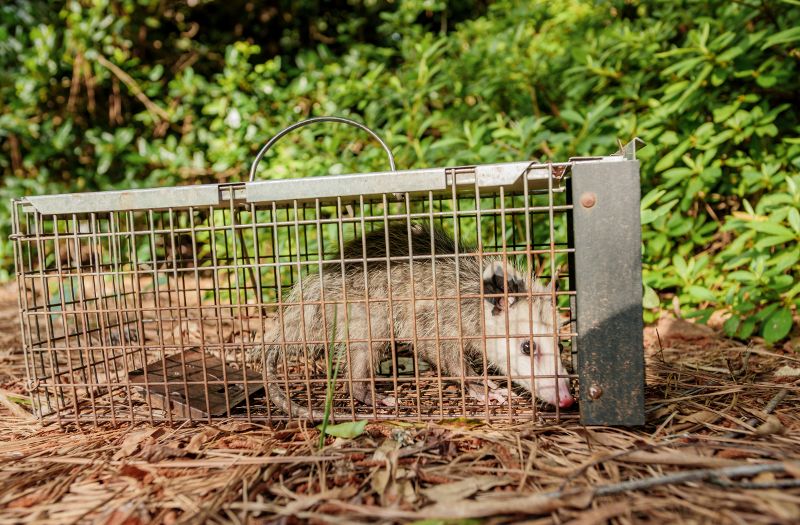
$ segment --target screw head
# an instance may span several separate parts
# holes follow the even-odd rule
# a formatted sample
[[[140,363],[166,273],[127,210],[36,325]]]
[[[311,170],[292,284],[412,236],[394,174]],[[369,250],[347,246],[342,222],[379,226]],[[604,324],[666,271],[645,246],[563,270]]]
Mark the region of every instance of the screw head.
[[[588,397],[593,400],[599,399],[603,394],[603,392],[602,388],[597,385],[593,385],[589,387],[588,393]]]
[[[597,198],[595,194],[590,192],[582,194],[580,198],[580,202],[583,207],[588,208],[593,207],[596,203]]]

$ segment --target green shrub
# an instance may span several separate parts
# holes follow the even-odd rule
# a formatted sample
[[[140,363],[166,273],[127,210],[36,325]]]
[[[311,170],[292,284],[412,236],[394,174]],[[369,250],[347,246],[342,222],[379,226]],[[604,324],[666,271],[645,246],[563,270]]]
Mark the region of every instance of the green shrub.
[[[130,188],[243,179],[258,147],[277,130],[304,117],[325,114],[353,115],[379,131],[391,145],[402,168],[608,153],[636,134],[651,145],[642,151],[645,291],[646,319],[654,319],[661,305],[679,308],[683,315],[704,318],[721,308],[734,314],[724,325],[729,334],[744,338],[758,332],[771,342],[787,336],[798,307],[800,239],[800,131],[797,94],[800,90],[800,9],[790,0],[613,2],[563,1],[448,2],[432,0],[386,2],[377,0],[238,2],[127,0],[69,1],[55,9],[49,2],[18,0],[0,7],[0,165],[3,174],[2,197],[125,187]],[[262,165],[259,176],[275,178],[385,169],[384,153],[347,127],[304,128],[295,138],[282,142]],[[0,239],[0,278],[13,269],[6,225]]]

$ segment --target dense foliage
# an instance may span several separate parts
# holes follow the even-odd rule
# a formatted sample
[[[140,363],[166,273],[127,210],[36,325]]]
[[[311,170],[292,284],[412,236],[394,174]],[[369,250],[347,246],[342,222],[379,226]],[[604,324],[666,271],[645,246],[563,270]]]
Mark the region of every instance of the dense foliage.
[[[646,306],[651,320],[661,305],[705,318],[718,308],[732,312],[725,329],[743,339],[760,332],[769,342],[787,337],[800,303],[800,73],[800,8],[795,0],[577,1],[559,0],[475,2],[350,0],[320,1],[84,0],[54,5],[43,0],[13,0],[0,6],[0,195],[5,199],[18,195],[242,179],[258,145],[277,130],[304,117],[323,114],[352,115],[380,131],[395,152],[400,168],[538,158],[561,160],[576,154],[605,154],[616,150],[618,140],[640,135],[650,146],[642,151]],[[264,167],[262,177],[283,177],[384,168],[384,155],[349,127],[308,128],[279,146]],[[0,277],[13,270],[7,209],[3,207],[0,241]]]

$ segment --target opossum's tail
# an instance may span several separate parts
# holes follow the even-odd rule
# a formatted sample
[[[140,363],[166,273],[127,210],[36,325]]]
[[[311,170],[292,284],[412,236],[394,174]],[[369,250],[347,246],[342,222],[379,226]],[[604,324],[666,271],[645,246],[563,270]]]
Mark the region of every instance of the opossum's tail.
[[[281,346],[273,344],[267,347],[266,366],[267,374],[271,381],[268,390],[270,400],[286,414],[294,418],[310,420],[311,422],[320,421],[324,418],[324,411],[320,410],[310,410],[294,402],[288,397],[282,387],[278,372],[278,363],[281,353]],[[328,419],[333,420],[332,413]],[[287,375],[289,371],[284,371]]]

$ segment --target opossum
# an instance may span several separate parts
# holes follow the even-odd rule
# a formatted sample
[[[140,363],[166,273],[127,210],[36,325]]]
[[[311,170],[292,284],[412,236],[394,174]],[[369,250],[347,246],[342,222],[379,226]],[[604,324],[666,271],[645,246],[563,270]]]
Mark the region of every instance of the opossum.
[[[386,357],[389,339],[412,341],[417,355],[439,371],[442,376],[457,377],[479,376],[469,362],[471,358],[482,358],[485,325],[487,361],[502,373],[514,376],[532,376],[531,361],[535,372],[534,394],[545,402],[565,408],[573,404],[567,376],[552,336],[542,335],[554,333],[552,304],[549,297],[535,296],[530,306],[527,297],[511,296],[505,299],[506,282],[509,294],[549,292],[549,288],[526,278],[525,273],[496,257],[459,256],[456,263],[456,242],[442,230],[419,223],[392,225],[348,242],[340,255],[344,259],[360,259],[343,265],[326,264],[322,274],[310,273],[283,300],[282,320],[267,337],[266,372],[271,379],[278,379],[278,365],[284,349],[288,354],[303,355],[303,341],[315,342],[306,344],[309,358],[317,356],[324,340],[330,342],[335,318],[335,341],[350,340],[349,371],[353,380],[353,397],[370,406],[374,401],[391,406],[397,401],[389,397],[373,400],[370,375]],[[323,418],[323,412],[302,407],[288,399],[279,381],[272,381],[269,390],[270,399],[283,411],[296,417],[317,420]],[[423,256],[435,253],[435,264],[430,259],[394,260],[387,266],[386,261],[371,261],[365,266],[363,261],[364,245],[368,258],[386,258],[388,241],[390,257],[409,256],[409,229],[411,233],[411,254]],[[466,380],[469,396],[486,402],[485,385]],[[505,402],[508,391],[489,381],[489,401]],[[519,378],[513,382],[530,391],[531,379]],[[476,249],[458,244],[458,253],[474,253]],[[251,358],[261,357],[261,348],[254,348]],[[327,304],[323,315],[321,304],[323,294]],[[369,297],[369,317],[364,300]],[[495,297],[479,298],[481,292]],[[479,296],[456,299],[464,295]],[[345,355],[340,362],[348,363]]]

